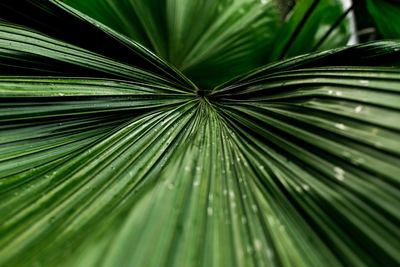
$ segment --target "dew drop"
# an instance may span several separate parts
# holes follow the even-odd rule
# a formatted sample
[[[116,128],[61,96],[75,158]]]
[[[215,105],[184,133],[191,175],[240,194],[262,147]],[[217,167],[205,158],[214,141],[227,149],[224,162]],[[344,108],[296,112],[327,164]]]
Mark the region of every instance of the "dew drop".
[[[351,161],[354,165],[358,165],[364,163],[364,159],[362,158],[354,158],[356,159],[352,159]]]
[[[364,106],[358,106],[354,109],[355,113],[360,113],[362,111],[363,107]]]
[[[258,211],[258,209],[256,205],[254,204],[253,203],[251,207],[254,213],[257,213]]]
[[[334,170],[336,179],[340,180],[338,181],[342,181],[344,180],[344,176],[345,172],[342,168],[338,167],[334,167]]]
[[[173,183],[169,183],[167,186],[167,187],[169,190],[173,190],[175,186]]]
[[[373,128],[372,128],[371,132],[373,135],[377,135],[379,131],[379,129],[375,127]]]
[[[273,258],[273,253],[270,249],[266,249],[266,253],[268,258],[271,259]]]
[[[270,225],[273,226],[275,223],[274,218],[271,216],[267,216],[267,220]]]
[[[255,239],[254,242],[254,246],[255,250],[260,251],[262,248],[262,243],[259,239]]]
[[[246,248],[246,252],[249,254],[252,254],[253,250],[251,246],[249,244]]]
[[[336,123],[338,124],[335,124],[335,127],[341,130],[346,130],[347,128],[344,124],[340,123]]]
[[[310,189],[309,185],[305,184],[303,184],[302,187],[305,191],[309,191]]]
[[[212,216],[213,215],[213,211],[212,207],[209,207],[208,206],[207,211],[208,216]]]
[[[338,91],[335,92],[336,96],[341,96],[344,94],[342,92]]]

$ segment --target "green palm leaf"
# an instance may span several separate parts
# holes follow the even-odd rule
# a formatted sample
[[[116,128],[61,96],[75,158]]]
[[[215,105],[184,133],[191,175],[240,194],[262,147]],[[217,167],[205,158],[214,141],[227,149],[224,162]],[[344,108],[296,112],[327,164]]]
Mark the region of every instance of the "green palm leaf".
[[[400,15],[399,17],[400,9],[400,2],[396,0],[386,0],[380,1],[372,0],[368,0],[367,3],[368,10],[374,19],[378,29],[381,34],[386,38],[396,38],[396,39],[400,38]]]
[[[146,1],[101,1],[97,0],[85,1],[68,0],[66,3],[96,18],[117,30],[121,28],[127,29],[121,32],[145,45],[179,69],[200,87],[210,88],[241,73],[262,65],[266,62],[267,54],[264,49],[271,45],[276,33],[279,29],[280,17],[276,2],[272,0],[258,1],[248,0],[192,1],[173,0],[163,1],[156,0]],[[263,52],[265,57],[259,57]],[[232,64],[236,68],[231,68]]]
[[[129,19],[121,10],[128,3],[96,2],[104,13],[103,24],[57,1],[19,1],[31,14],[19,12],[15,3],[1,4],[0,53],[0,266],[336,266],[397,266],[400,262],[397,249],[400,245],[399,213],[400,105],[400,42],[385,41],[305,55],[270,64],[233,79],[211,90],[199,89],[179,71],[131,39],[135,38],[161,54],[163,31],[153,31],[155,17],[146,16],[155,2],[134,1],[132,6],[136,11],[134,19],[141,22],[121,35],[112,29],[124,28]],[[95,17],[90,5],[75,1],[76,6]],[[167,34],[178,39],[187,29],[178,27],[178,32]],[[185,8],[192,11],[200,1],[194,1]],[[81,35],[75,35],[67,25],[73,25]],[[171,1],[171,8],[181,2]]]
[[[284,58],[291,57],[301,54],[312,52],[316,50],[324,50],[345,45],[349,38],[349,33],[347,17],[347,13],[343,11],[343,7],[341,1],[331,0],[319,1],[321,0],[304,0],[297,3],[291,12],[283,25],[280,33],[276,37],[273,48],[270,53],[268,60],[271,61]]]

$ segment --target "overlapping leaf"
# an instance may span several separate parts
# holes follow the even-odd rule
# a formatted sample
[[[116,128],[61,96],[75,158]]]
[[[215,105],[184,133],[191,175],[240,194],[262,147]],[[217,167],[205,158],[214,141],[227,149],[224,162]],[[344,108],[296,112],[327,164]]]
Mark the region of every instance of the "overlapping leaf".
[[[324,50],[342,46],[346,44],[349,38],[349,24],[347,15],[348,13],[343,10],[342,1],[328,0],[323,1],[317,0],[304,0],[297,3],[289,15],[280,32],[277,36],[268,58],[270,62],[280,59],[294,56],[319,50]]]
[[[296,4],[293,11],[286,18],[286,14],[280,11],[281,7],[279,1],[234,0],[206,1],[161,0],[145,1],[101,1],[97,0],[85,1],[68,0],[67,3],[130,37],[146,46],[179,69],[195,82],[199,87],[209,89],[238,75],[267,63],[281,58],[345,45],[349,37],[347,14],[339,0],[319,1],[302,1]]]
[[[2,69],[2,73],[11,74],[14,68],[30,69],[22,74],[30,75],[45,68],[49,75],[54,75],[54,69],[68,69],[68,73],[84,76],[89,75],[76,66],[72,69],[59,63],[51,64],[54,60],[70,63],[77,61],[79,57],[85,58],[94,57],[87,67],[92,70],[97,63],[99,71],[105,65],[115,65],[103,71],[100,77],[104,77],[104,72],[121,72],[121,67],[125,68],[125,72],[131,72],[129,79],[136,80],[138,76],[148,76],[153,73],[168,81],[176,87],[193,91],[195,86],[185,77],[161,59],[136,42],[124,36],[93,19],[56,0],[52,1],[42,0],[34,1],[26,0],[8,1],[0,2],[0,17],[5,19],[6,23],[2,23],[2,32],[1,47],[4,52],[1,64],[12,68]],[[63,59],[56,55],[65,47]],[[117,77],[123,77],[127,78],[126,74],[118,74]],[[40,32],[46,36],[39,36],[35,31]],[[10,47],[14,43],[20,41],[18,45]],[[68,48],[76,49],[76,51],[67,51]],[[22,26],[14,26],[12,22]],[[147,74],[142,73],[144,68]],[[113,59],[112,64],[108,59]],[[48,56],[54,57],[48,60]],[[23,14],[19,10],[24,10]],[[82,47],[77,50],[77,46]]]
[[[131,1],[101,1],[97,0],[83,1],[69,0],[65,2],[118,30],[124,28],[121,32],[145,45],[179,69],[200,87],[209,89],[218,84],[244,72],[262,65],[267,58],[265,48],[271,45],[278,31],[278,24],[280,20],[279,11],[274,0],[259,1],[249,0],[190,1],[174,0]],[[265,55],[260,57],[260,53]]]
[[[389,38],[400,39],[400,15],[399,17],[400,9],[400,2],[396,0],[386,0],[380,1],[372,0],[368,0],[367,3],[368,10],[374,19],[376,24],[379,31],[383,36],[385,38]]]

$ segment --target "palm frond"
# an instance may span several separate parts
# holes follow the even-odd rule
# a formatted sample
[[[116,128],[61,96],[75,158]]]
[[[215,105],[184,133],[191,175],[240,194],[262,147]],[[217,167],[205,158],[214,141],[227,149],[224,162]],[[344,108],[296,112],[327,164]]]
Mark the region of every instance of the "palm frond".
[[[210,88],[241,73],[262,65],[266,62],[267,53],[264,49],[271,45],[274,38],[279,29],[278,24],[280,20],[279,11],[275,2],[271,0],[257,2],[246,0],[222,1],[202,1],[198,0],[190,1],[175,0],[167,1],[105,1],[100,3],[96,0],[86,2],[71,0],[65,2],[117,29],[129,20],[131,24],[124,33],[136,40],[145,44],[160,56],[180,70],[201,88]],[[129,10],[129,19],[126,15]],[[99,6],[95,10],[93,6]],[[265,55],[260,57],[260,53]],[[232,64],[236,68],[231,68]],[[224,72],[219,71],[224,68]]]
[[[177,69],[130,38],[136,34],[162,55],[156,44],[172,55],[179,53],[171,48],[186,35],[194,47],[193,62],[198,51],[205,58],[217,51],[221,61],[211,66],[223,66],[236,57],[225,50],[236,42],[224,44],[229,38],[253,35],[249,29],[237,30],[223,25],[235,17],[247,26],[253,22],[251,15],[271,12],[272,0],[257,11],[248,5],[249,14],[238,11],[247,1],[239,1],[231,8],[225,0],[217,25],[198,26],[188,35],[190,16],[196,9],[210,21],[218,10],[217,2],[190,1],[171,1],[156,12],[151,6],[158,2],[95,1],[104,19],[101,23],[81,12],[92,14],[84,3],[70,0],[79,11],[59,1],[19,0],[0,3],[0,147],[0,266],[294,266],[298,267],[343,266],[396,266],[400,264],[399,194],[400,152],[400,41],[383,41],[304,55],[273,63],[248,72],[212,89],[196,86]],[[166,10],[170,40],[165,43],[163,28],[153,29],[162,17],[148,17]],[[135,11],[133,21],[140,23],[120,34],[116,31],[128,22],[127,10],[122,10],[129,2]],[[196,64],[199,77],[215,70],[211,67],[203,73],[200,59]],[[272,18],[256,20],[263,26],[276,21]],[[218,79],[214,77],[203,84],[215,83]],[[214,11],[207,15],[206,6]]]
[[[348,27],[347,14],[344,10],[341,1],[333,0],[322,1],[318,0],[307,0],[300,1],[296,4],[283,25],[280,34],[277,35],[269,56],[269,62],[302,54],[312,52],[316,50],[324,50],[342,46],[346,44],[350,35]]]
[[[24,0],[18,0],[14,1],[7,1],[0,3],[0,17],[6,18],[6,21],[22,26],[14,26],[9,23],[5,23],[4,27],[23,27],[24,33],[20,32],[15,34],[25,35],[29,36],[32,29],[46,35],[41,37],[33,32],[31,38],[46,39],[51,38],[60,40],[64,42],[54,41],[60,48],[64,46],[69,47],[67,43],[84,49],[104,56],[113,59],[119,63],[127,63],[131,66],[151,72],[167,78],[183,88],[195,88],[192,82],[164,61],[136,42],[126,37],[106,26],[78,11],[57,0],[53,0],[49,1],[45,0],[34,1]],[[6,33],[10,30],[2,29]],[[14,36],[21,39],[21,36]],[[20,12],[21,8],[24,12]]]
[[[398,39],[400,38],[400,4],[397,0],[384,0],[380,1],[372,0],[368,0],[367,3],[368,10],[372,16],[377,26],[379,31],[385,38],[389,38]]]

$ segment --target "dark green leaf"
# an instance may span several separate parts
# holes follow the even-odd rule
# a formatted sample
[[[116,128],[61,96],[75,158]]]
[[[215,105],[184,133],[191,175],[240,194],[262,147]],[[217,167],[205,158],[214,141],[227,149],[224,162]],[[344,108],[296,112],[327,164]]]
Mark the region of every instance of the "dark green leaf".
[[[167,33],[169,48],[162,42],[164,25],[158,29],[159,17],[153,17],[154,2],[132,1],[137,16],[132,19],[147,25],[118,33],[108,27],[120,28],[128,19],[120,9],[126,1],[109,10],[102,24],[59,1],[1,1],[0,8],[0,114],[0,266],[247,266],[294,266],[299,267],[396,266],[400,264],[398,249],[400,245],[400,191],[400,41],[383,41],[300,56],[261,67],[208,91],[198,89],[178,71],[131,39],[137,28],[148,36],[148,42],[169,52],[189,29],[190,15],[197,9],[208,23],[215,18],[201,3],[215,7],[219,1],[169,1],[167,19],[177,19],[175,31]],[[239,30],[223,23],[235,18],[245,25],[257,19],[250,15],[274,12],[265,7],[258,10],[248,2],[249,13],[237,14],[246,1],[230,2],[221,1],[224,5],[221,25],[199,25],[193,29],[192,49],[221,56],[221,67],[232,59],[230,54],[215,48],[225,44],[223,38],[250,36],[260,28]],[[215,44],[213,49],[195,48],[197,35],[203,40],[200,44]],[[107,1],[99,7],[103,14],[114,1]],[[198,73],[212,76],[215,69],[210,68]],[[249,44],[244,55],[252,55],[254,47]],[[273,22],[274,18],[260,19],[260,23]],[[90,13],[83,3],[78,7]]]
[[[1,157],[0,211],[2,215],[0,260],[3,265],[29,266],[35,264],[77,266],[204,266],[352,266],[395,265],[399,260],[396,248],[399,244],[398,213],[399,157],[400,72],[398,68],[358,67],[305,67],[311,63],[321,66],[327,58],[319,54],[286,61],[281,66],[303,66],[299,69],[283,71],[273,65],[241,82],[218,90],[206,99],[187,95],[167,87],[153,87],[103,80],[53,79],[45,78],[3,78],[0,82],[2,104]],[[374,46],[373,52],[386,51],[382,56],[395,56],[400,43],[381,43]],[[358,48],[365,55],[374,55],[367,52],[371,45]]]
[[[290,57],[318,50],[324,50],[345,45],[349,37],[348,21],[346,17],[341,15],[346,15],[341,2],[337,0],[304,0],[298,2],[294,7],[276,38],[274,45],[269,57],[269,61]]]
[[[278,30],[279,14],[275,1],[270,0],[261,1],[239,0],[231,1],[225,0],[213,1],[194,0],[190,1],[174,0],[162,1],[158,0],[146,1],[101,1],[97,0],[85,1],[68,0],[65,2],[116,29],[129,24],[122,32],[145,45],[179,69],[190,78],[201,88],[210,88],[237,75],[264,64],[266,60],[266,48],[270,46]]]
[[[367,4],[368,10],[374,19],[380,33],[386,38],[393,38],[400,39],[400,2],[396,0],[367,0]]]
[[[33,29],[57,39],[65,41],[64,43],[57,42],[60,45],[67,42],[113,59],[117,61],[121,61],[132,66],[155,73],[186,87],[194,87],[194,85],[172,67],[143,47],[134,41],[120,34],[104,25],[56,0],[39,0],[35,1],[25,0],[7,0],[0,3],[0,16],[11,22],[19,24],[24,26],[25,33],[20,33],[25,36]],[[16,27],[10,26],[7,22],[6,27]],[[48,39],[47,36],[39,39]],[[30,68],[36,69],[36,65]],[[31,33],[36,37],[35,32]],[[23,14],[19,11],[24,10]]]

